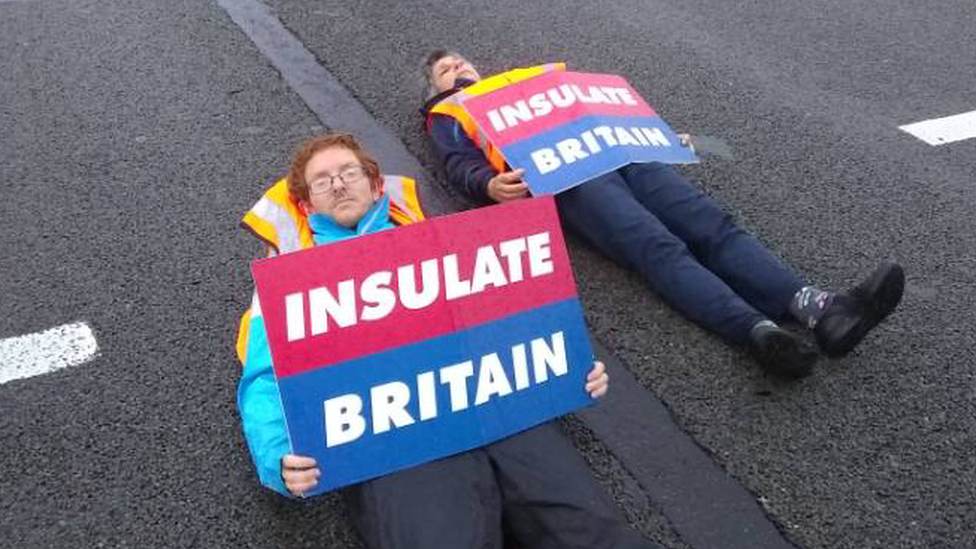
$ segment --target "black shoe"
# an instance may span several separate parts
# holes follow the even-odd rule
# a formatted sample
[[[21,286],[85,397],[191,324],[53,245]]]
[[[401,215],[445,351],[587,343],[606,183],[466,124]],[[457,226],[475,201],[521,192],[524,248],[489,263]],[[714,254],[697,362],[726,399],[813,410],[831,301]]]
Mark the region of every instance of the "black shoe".
[[[817,341],[824,354],[833,358],[844,357],[876,326],[896,308],[902,297],[905,282],[904,271],[897,263],[883,263],[870,276],[847,293],[834,295],[826,310],[814,328]]]
[[[800,339],[791,333],[773,324],[763,324],[755,326],[750,334],[749,351],[766,371],[779,377],[797,379],[805,377],[811,374],[818,355],[813,346]]]

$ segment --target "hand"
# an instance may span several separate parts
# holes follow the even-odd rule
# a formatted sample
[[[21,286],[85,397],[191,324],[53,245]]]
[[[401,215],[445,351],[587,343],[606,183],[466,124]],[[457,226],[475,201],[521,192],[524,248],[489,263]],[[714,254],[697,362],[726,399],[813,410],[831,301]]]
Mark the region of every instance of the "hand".
[[[520,180],[524,173],[524,169],[517,169],[515,170],[501,173],[490,179],[487,188],[487,195],[496,202],[501,203],[522,198],[528,196],[528,186]]]
[[[595,361],[592,369],[587,377],[587,381],[585,388],[592,398],[599,398],[605,395],[608,389],[609,377],[604,364],[599,361]]]
[[[281,457],[281,475],[288,490],[293,494],[300,497],[306,492],[312,489],[317,485],[321,472],[316,466],[316,462],[313,458],[289,454]]]
[[[677,135],[679,139],[680,146],[688,147],[692,153],[696,152],[694,145],[691,140],[691,135],[686,133],[679,133]]]

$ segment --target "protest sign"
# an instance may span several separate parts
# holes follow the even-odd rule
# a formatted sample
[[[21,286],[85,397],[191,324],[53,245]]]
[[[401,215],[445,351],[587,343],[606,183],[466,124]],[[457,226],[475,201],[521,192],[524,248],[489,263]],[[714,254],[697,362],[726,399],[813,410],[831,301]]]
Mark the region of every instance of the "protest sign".
[[[487,444],[591,403],[584,386],[593,358],[553,200],[540,198],[465,212],[255,262],[252,268],[294,454],[314,456],[322,472],[315,494]]]
[[[698,161],[691,148],[681,145],[677,136],[657,114],[623,78],[615,75],[554,71],[516,82],[483,94],[474,94],[464,99],[463,104],[480,129],[501,152],[511,168],[525,168],[524,180],[536,196],[557,193],[630,163],[643,162],[689,163]]]

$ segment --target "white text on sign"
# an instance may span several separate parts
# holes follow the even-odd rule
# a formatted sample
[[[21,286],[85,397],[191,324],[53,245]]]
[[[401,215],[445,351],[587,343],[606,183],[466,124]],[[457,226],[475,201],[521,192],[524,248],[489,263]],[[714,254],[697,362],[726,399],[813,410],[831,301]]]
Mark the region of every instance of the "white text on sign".
[[[437,399],[436,384],[448,385],[450,412],[454,413],[469,408],[471,402],[467,380],[476,377],[473,405],[477,406],[486,403],[493,397],[503,398],[511,393],[548,380],[550,372],[556,377],[564,375],[569,371],[563,331],[550,336],[551,344],[544,338],[533,339],[529,344],[518,344],[511,348],[510,364],[514,379],[509,379],[498,353],[491,353],[475,359],[443,367],[436,371],[426,371],[417,375],[414,386],[418,410],[416,420],[407,409],[414,393],[406,382],[394,381],[372,387],[369,392],[369,398],[373,435],[437,417],[440,409]],[[326,446],[331,447],[355,441],[365,433],[368,423],[363,414],[363,397],[356,392],[324,400]]]
[[[528,122],[538,117],[546,116],[558,108],[568,108],[577,102],[587,104],[639,105],[627,88],[603,86],[589,86],[587,92],[583,92],[578,85],[564,84],[557,88],[553,88],[530,96],[528,100],[523,100],[491,110],[486,113],[495,131],[500,132],[517,125],[522,122]]]
[[[564,164],[569,164],[586,158],[602,151],[604,147],[627,146],[658,147],[668,147],[672,145],[660,128],[637,127],[629,128],[618,126],[600,126],[582,132],[579,138],[570,138],[559,141],[555,144],[555,148],[547,147],[536,150],[531,153],[531,157],[540,174],[546,174],[555,170]]]
[[[342,281],[337,284],[335,292],[324,286],[285,296],[287,335],[289,343],[306,337],[305,299],[307,294],[311,337],[325,333],[331,324],[339,328],[353,326],[359,321],[374,321],[384,318],[392,312],[398,302],[406,309],[416,310],[432,305],[443,291],[446,300],[452,300],[479,293],[490,287],[499,287],[522,281],[526,275],[523,259],[527,262],[528,277],[532,278],[552,273],[554,268],[551,258],[550,233],[544,232],[478,248],[469,279],[462,276],[456,253],[420,262],[421,282],[419,289],[417,283],[416,264],[407,264],[396,269],[396,292],[393,288],[393,271],[379,271],[371,274],[361,281],[357,297],[357,281],[352,279]]]

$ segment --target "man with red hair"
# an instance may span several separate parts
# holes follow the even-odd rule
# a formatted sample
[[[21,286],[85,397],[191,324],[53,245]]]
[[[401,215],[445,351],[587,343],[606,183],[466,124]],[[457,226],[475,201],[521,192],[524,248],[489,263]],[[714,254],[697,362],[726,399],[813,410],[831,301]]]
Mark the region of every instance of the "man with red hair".
[[[479,448],[357,484],[342,490],[353,521],[368,546],[375,549],[502,548],[504,540],[513,540],[523,547],[656,548],[627,526],[568,439],[550,422]],[[271,189],[245,217],[244,224],[269,245],[273,254],[281,254],[384,230],[423,219],[412,181],[381,176],[376,161],[349,135],[335,134],[307,141],[297,153],[287,179]],[[243,321],[237,349],[245,368],[238,389],[238,404],[247,443],[261,483],[285,496],[300,497],[317,485],[321,467],[331,466],[292,452],[276,384],[260,306],[256,298]],[[605,395],[609,380],[602,363],[596,362],[584,387],[595,398]]]

